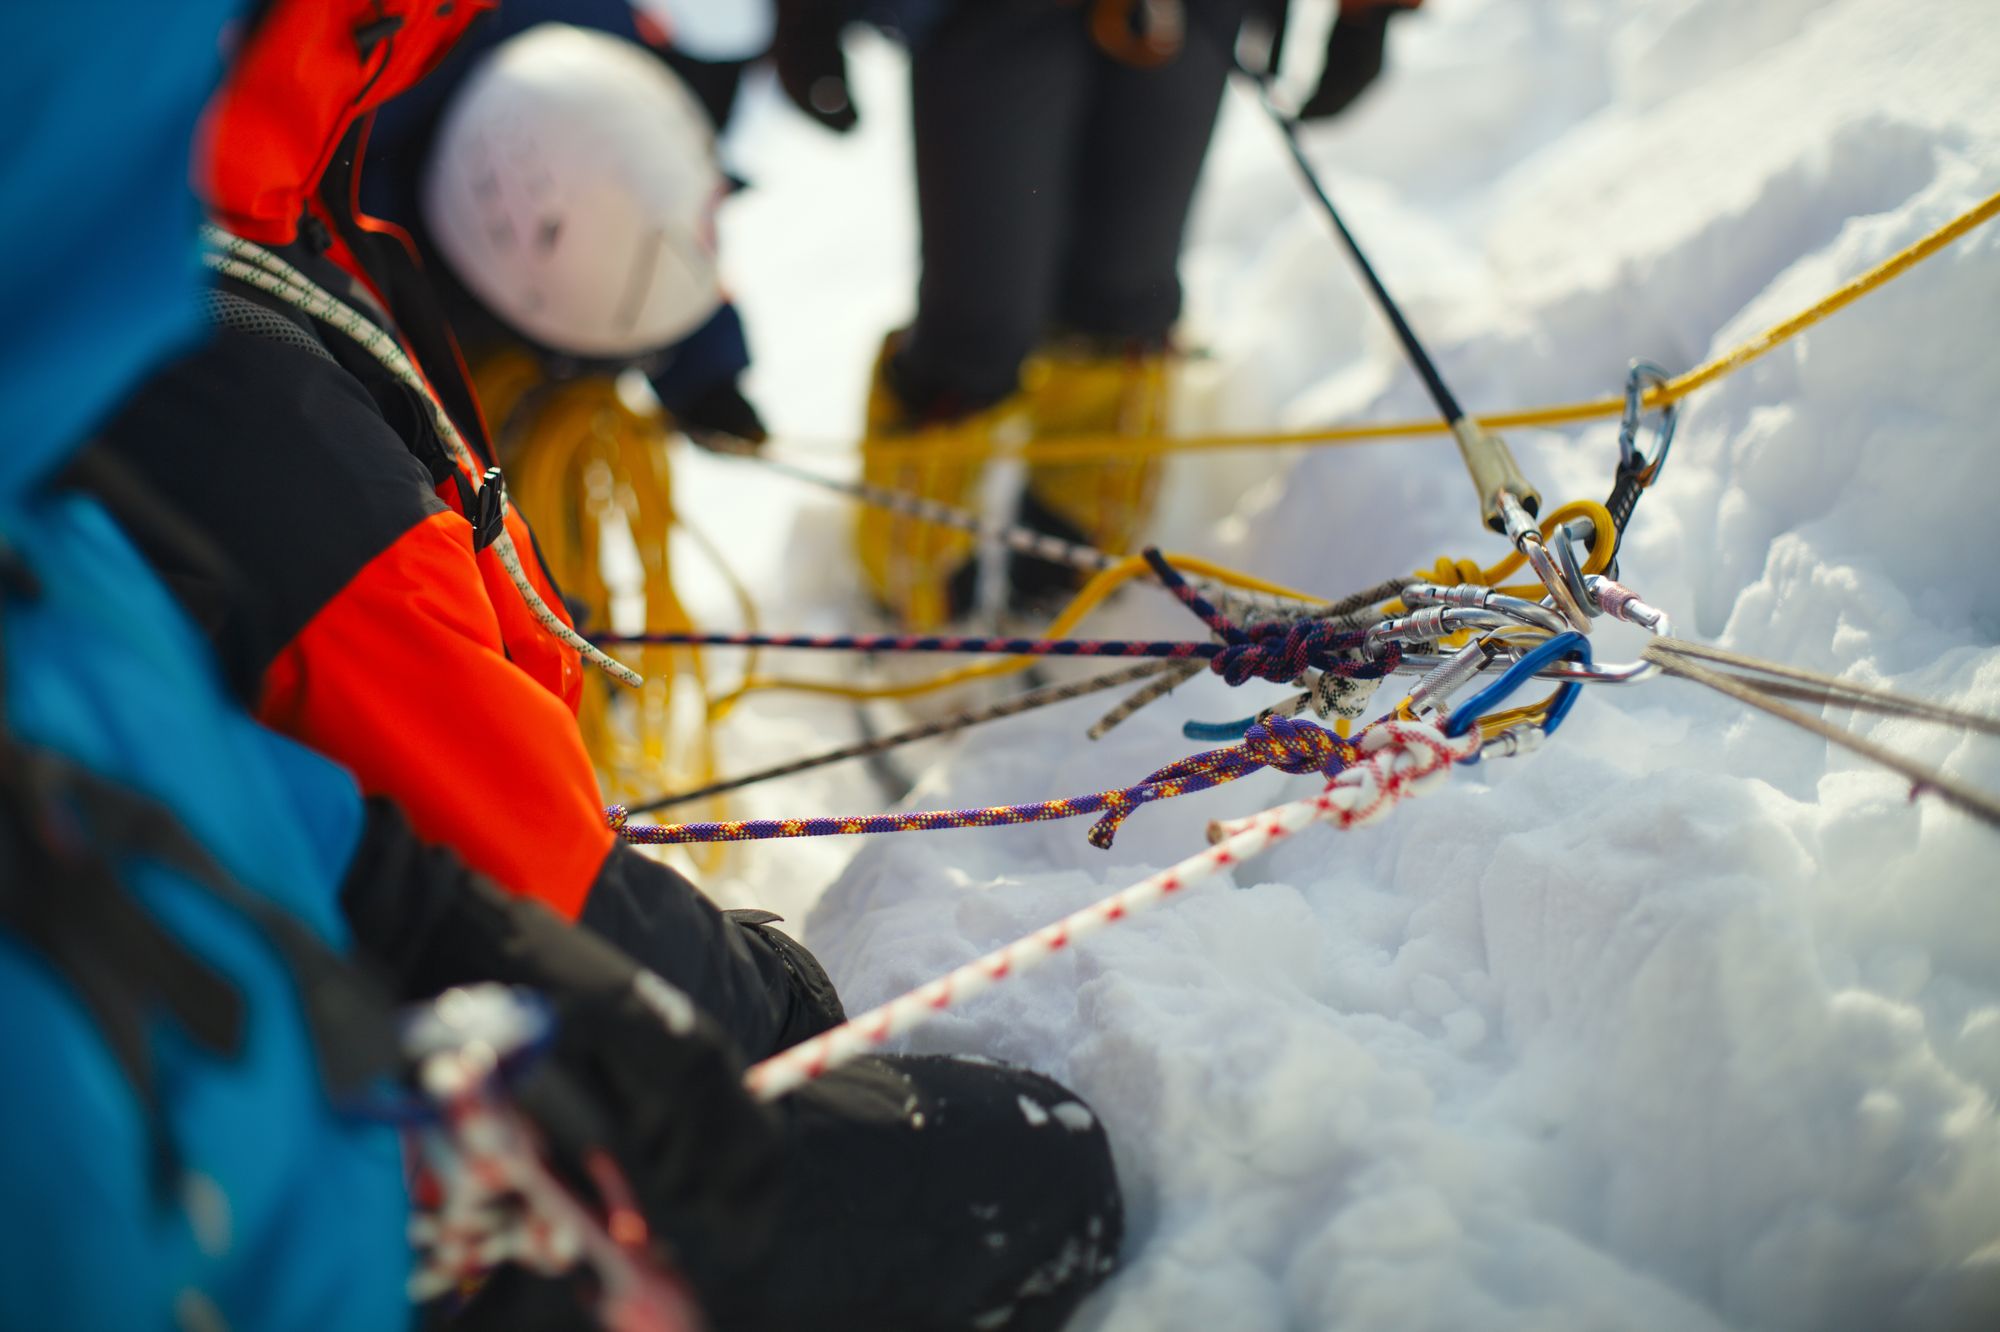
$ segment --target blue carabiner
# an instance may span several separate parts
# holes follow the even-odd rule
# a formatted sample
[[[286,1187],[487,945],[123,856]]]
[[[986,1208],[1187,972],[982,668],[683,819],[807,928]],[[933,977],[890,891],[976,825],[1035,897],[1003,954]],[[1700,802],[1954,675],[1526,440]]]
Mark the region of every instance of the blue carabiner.
[[[1546,665],[1559,659],[1578,658],[1588,665],[1592,659],[1589,640],[1582,634],[1571,631],[1553,636],[1524,655],[1505,670],[1498,679],[1467,700],[1451,713],[1444,727],[1445,735],[1453,737],[1462,736],[1485,714],[1496,708]],[[1559,687],[1543,725],[1544,732],[1553,734],[1574,703],[1581,686],[1575,682],[1567,682]]]

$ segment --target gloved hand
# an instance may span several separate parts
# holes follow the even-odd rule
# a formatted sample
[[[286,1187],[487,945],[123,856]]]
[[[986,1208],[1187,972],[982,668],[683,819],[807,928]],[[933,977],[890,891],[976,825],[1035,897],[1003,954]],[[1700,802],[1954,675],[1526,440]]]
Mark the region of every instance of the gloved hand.
[[[586,1162],[593,1151],[605,1151],[621,1170],[655,1237],[665,1239],[676,1263],[698,1286],[703,1275],[740,1262],[766,1243],[777,1220],[780,1136],[775,1116],[744,1090],[743,1067],[735,1049],[686,997],[651,973],[639,971],[585,932],[557,922],[562,938],[615,957],[632,974],[631,982],[617,990],[553,996],[557,1027],[552,1048],[515,1088],[516,1102],[542,1130],[555,1167],[592,1196]]]
[[[848,1020],[835,986],[822,964],[805,946],[774,926],[784,918],[762,909],[738,908],[723,913],[733,924],[754,935],[779,959],[787,973],[792,1004],[789,1018],[776,1037],[777,1048],[782,1049],[806,1040]]]
[[[403,999],[426,999],[458,985],[489,981],[532,987],[550,1001],[557,1023],[553,1046],[516,1087],[517,1100],[548,1139],[553,1163],[576,1181],[588,1179],[581,1165],[591,1148],[604,1148],[625,1175],[650,1225],[672,1245],[682,1266],[697,1280],[705,1264],[728,1263],[767,1239],[777,1205],[778,1128],[766,1108],[748,1098],[737,1049],[687,997],[590,932],[565,923],[540,903],[507,895],[444,850],[418,841],[396,806],[374,799],[341,894],[359,956]]]
[[[1319,84],[1298,114],[1301,120],[1328,119],[1346,110],[1375,80],[1382,70],[1387,28],[1391,18],[1401,11],[1418,8],[1423,0],[1342,0],[1339,19],[1331,32]]]
[[[683,432],[697,445],[712,450],[725,450],[739,445],[761,446],[768,438],[768,433],[755,407],[743,394],[734,378],[719,380],[673,413],[675,421]]]
[[[586,1205],[603,1203],[597,1185],[608,1157],[646,1220],[649,1244],[666,1260],[668,1279],[680,1278],[700,1302],[771,1244],[778,1219],[781,1137],[774,1113],[747,1097],[735,1053],[685,999],[646,972],[631,987],[557,998],[552,1045],[510,1085],[511,1105],[535,1127],[543,1159]],[[600,1328],[600,1275],[583,1266],[547,1277],[508,1265],[495,1272],[469,1306],[452,1314],[438,1307],[424,1325],[461,1332],[569,1332]],[[564,925],[562,930],[594,949],[602,945],[584,932]]]
[[[850,93],[840,34],[851,17],[850,0],[777,0],[772,56],[780,83],[789,98],[801,111],[828,128],[843,133],[852,130],[858,119]]]

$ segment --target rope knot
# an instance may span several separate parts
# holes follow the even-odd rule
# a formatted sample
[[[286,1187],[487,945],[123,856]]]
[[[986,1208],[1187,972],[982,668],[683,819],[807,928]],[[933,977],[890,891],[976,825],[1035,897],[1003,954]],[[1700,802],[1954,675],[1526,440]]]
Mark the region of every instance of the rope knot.
[[[1341,629],[1324,621],[1312,620],[1291,623],[1266,623],[1235,630],[1235,634],[1211,661],[1211,668],[1233,686],[1255,678],[1282,684],[1297,679],[1310,668],[1343,678],[1381,676],[1391,667],[1392,661],[1373,662],[1349,654],[1357,653],[1366,641],[1366,631]]]
[[[1342,628],[1322,619],[1262,622],[1246,626],[1238,625],[1195,590],[1155,548],[1148,548],[1143,555],[1165,587],[1224,641],[1222,646],[1209,660],[1210,668],[1234,687],[1254,678],[1280,683],[1296,680],[1310,668],[1341,678],[1380,678],[1400,662],[1400,651],[1392,647],[1379,661],[1362,656],[1367,631]]]
[[[1294,775],[1321,773],[1329,776],[1355,761],[1359,754],[1355,746],[1342,741],[1332,732],[1308,722],[1276,716],[1255,724],[1246,731],[1241,748],[1244,755],[1260,766],[1266,766]]]
[[[1122,821],[1141,805],[1222,785],[1269,767],[1294,775],[1321,774],[1332,777],[1360,759],[1363,751],[1358,744],[1342,740],[1335,734],[1306,720],[1274,717],[1250,727],[1241,743],[1191,755],[1161,768],[1136,785],[1101,795],[1103,814],[1086,836],[1093,846],[1108,850]]]
[[[607,806],[605,810],[608,825],[613,831],[622,833],[629,821],[629,813],[626,806],[619,804]]]

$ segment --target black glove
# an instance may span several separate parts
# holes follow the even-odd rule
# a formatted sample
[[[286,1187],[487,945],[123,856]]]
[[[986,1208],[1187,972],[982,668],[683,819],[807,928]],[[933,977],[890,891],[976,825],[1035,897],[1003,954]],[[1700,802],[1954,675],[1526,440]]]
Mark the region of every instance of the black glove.
[[[777,0],[772,56],[780,83],[789,98],[801,111],[828,128],[843,133],[852,129],[858,118],[850,94],[841,34],[850,18],[850,0]]]
[[[726,451],[732,446],[761,446],[768,438],[768,433],[754,405],[745,397],[734,379],[725,379],[717,382],[673,413],[675,421],[688,438],[703,448]]]
[[[737,926],[760,938],[783,965],[790,982],[789,989],[793,1002],[789,1018],[776,1037],[777,1048],[782,1049],[806,1040],[848,1020],[835,986],[822,964],[806,947],[773,926],[783,918],[774,913],[757,909],[730,909],[723,914]]]
[[[1372,8],[1343,12],[1330,34],[1325,60],[1317,88],[1299,112],[1299,120],[1329,119],[1345,111],[1377,78],[1382,71],[1387,28],[1392,17],[1406,9],[1416,7],[1420,0],[1389,0]]]
[[[379,969],[401,999],[425,999],[456,985],[492,981],[536,988],[551,1003],[557,1024],[552,1050],[519,1082],[516,1099],[547,1137],[554,1165],[575,1180],[587,1180],[580,1163],[592,1148],[604,1148],[624,1172],[648,1220],[692,1278],[765,1242],[776,1217],[778,1140],[775,1120],[743,1088],[741,1062],[733,1044],[677,990],[586,930],[569,925],[538,903],[506,895],[444,850],[419,842],[395,805],[371,799],[363,834],[341,894],[361,959]]]
[[[511,1087],[512,1104],[538,1129],[546,1162],[588,1204],[598,1200],[589,1161],[602,1152],[616,1165],[670,1266],[703,1303],[772,1243],[780,1215],[780,1128],[772,1110],[749,1099],[734,1051],[683,996],[668,999],[665,1015],[643,996],[658,980],[645,973],[640,988],[557,1001],[554,1043]],[[582,1332],[603,1326],[595,1315],[598,1276],[584,1267],[545,1278],[508,1265],[495,1273],[469,1307],[449,1316],[439,1308],[425,1325],[467,1332]],[[594,950],[608,945],[558,922],[560,930]]]
[[[768,1243],[778,1217],[780,1140],[777,1122],[769,1108],[749,1098],[736,1049],[668,983],[626,964],[632,980],[618,991],[553,997],[557,1025],[553,1047],[514,1087],[515,1101],[542,1130],[555,1168],[592,1197],[585,1161],[592,1151],[604,1151],[619,1166],[655,1236],[667,1242],[673,1260],[698,1287],[706,1275],[737,1266]],[[542,912],[564,939],[623,961],[614,949]]]

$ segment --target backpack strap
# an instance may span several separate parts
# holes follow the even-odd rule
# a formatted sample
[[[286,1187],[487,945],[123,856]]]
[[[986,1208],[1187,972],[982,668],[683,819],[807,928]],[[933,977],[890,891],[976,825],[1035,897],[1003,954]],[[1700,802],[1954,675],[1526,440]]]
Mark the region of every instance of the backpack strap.
[[[207,322],[217,329],[262,337],[301,349],[331,363],[337,363],[323,341],[304,319],[290,311],[264,304],[218,285],[202,292],[202,309]]]

